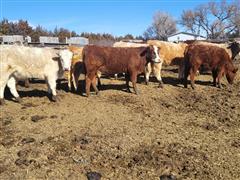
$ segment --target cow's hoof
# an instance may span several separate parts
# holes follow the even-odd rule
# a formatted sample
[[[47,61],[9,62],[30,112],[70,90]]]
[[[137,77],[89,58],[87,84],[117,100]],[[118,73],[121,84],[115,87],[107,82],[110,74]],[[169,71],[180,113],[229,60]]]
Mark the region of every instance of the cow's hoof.
[[[135,94],[138,95],[141,93],[137,90],[136,92],[135,90]]]
[[[194,91],[195,87],[195,86],[191,86],[191,87]]]
[[[173,175],[161,175],[160,178],[160,180],[176,180],[177,178]]]
[[[77,89],[73,88],[71,88],[70,92],[73,93],[77,92]]]
[[[29,80],[25,80],[24,85],[25,88],[29,88],[30,86]]]
[[[220,84],[219,84],[216,86],[220,89],[222,89],[222,85]]]
[[[16,97],[16,102],[21,103],[22,103],[22,98],[18,97]]]
[[[184,79],[183,78],[179,78],[179,84],[183,84],[184,83]]]
[[[97,94],[95,95],[100,96],[100,92],[99,91],[95,93]]]
[[[149,82],[147,81],[144,83],[147,85],[149,85]]]
[[[162,88],[164,87],[164,86],[162,82],[158,84],[160,85],[157,87]]]
[[[0,99],[0,105],[4,105],[5,104],[5,100],[3,99],[4,98]]]
[[[87,172],[87,174],[86,175],[88,180],[100,180],[102,176],[100,173],[96,172]]]
[[[53,102],[57,102],[58,100],[57,96],[53,95],[51,99]]]

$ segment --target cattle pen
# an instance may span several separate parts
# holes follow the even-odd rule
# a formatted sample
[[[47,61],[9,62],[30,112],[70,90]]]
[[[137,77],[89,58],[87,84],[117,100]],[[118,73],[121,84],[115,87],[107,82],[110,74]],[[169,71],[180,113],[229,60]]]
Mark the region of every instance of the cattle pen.
[[[24,87],[20,82],[17,86],[18,92],[23,101],[18,104],[7,87],[4,95],[7,103],[0,107],[0,179],[88,179],[93,177],[103,179],[161,179],[165,178],[172,179],[239,179],[240,175],[239,158],[240,138],[240,105],[239,101],[240,95],[240,74],[237,73],[233,84],[229,86],[225,77],[222,81],[222,89],[214,87],[212,83],[212,77],[207,73],[203,73],[196,77],[195,84],[197,89],[185,88],[178,78],[178,65],[164,65],[161,74],[164,87],[159,89],[159,83],[156,78],[151,76],[147,86],[143,75],[137,76],[137,84],[139,95],[129,92],[126,86],[125,78],[121,76],[117,79],[107,75],[101,77],[100,95],[96,95],[91,91],[91,97],[85,98],[85,76],[79,76],[77,91],[69,91],[67,79],[63,79],[57,86],[58,102],[49,101],[48,87],[45,81],[37,78],[32,80],[29,87]],[[50,43],[43,46],[56,47],[67,47],[68,44]],[[29,46],[39,47],[40,43],[29,43]],[[130,86],[129,90],[133,92],[133,86]],[[51,67],[50,72],[55,74]]]

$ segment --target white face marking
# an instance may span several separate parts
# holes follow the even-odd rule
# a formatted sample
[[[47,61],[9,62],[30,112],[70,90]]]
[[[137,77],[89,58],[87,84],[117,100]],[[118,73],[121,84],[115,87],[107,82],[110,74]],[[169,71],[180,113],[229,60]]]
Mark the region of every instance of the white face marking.
[[[158,53],[158,47],[154,45],[153,48],[154,48],[155,58],[154,57],[153,62],[160,63],[161,61],[161,60]]]
[[[59,54],[62,62],[63,68],[64,70],[68,70],[69,71],[70,69],[72,60],[73,54],[71,51],[67,50],[61,50]]]

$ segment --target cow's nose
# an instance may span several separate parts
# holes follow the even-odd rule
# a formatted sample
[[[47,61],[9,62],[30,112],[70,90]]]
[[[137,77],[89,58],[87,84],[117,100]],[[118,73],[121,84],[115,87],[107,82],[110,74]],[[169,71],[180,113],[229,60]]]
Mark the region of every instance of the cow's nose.
[[[156,58],[155,57],[154,62],[159,62],[160,64],[161,60],[160,58]]]

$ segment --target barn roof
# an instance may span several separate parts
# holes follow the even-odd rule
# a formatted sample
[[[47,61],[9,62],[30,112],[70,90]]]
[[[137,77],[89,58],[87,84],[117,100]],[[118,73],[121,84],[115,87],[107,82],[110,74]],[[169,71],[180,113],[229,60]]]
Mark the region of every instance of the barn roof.
[[[190,35],[196,37],[200,37],[205,38],[205,37],[197,34],[185,32],[179,32],[175,33],[171,35],[167,36],[170,37],[180,34]]]

